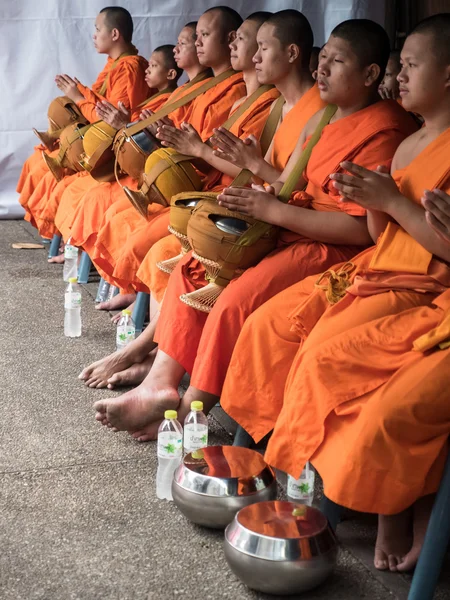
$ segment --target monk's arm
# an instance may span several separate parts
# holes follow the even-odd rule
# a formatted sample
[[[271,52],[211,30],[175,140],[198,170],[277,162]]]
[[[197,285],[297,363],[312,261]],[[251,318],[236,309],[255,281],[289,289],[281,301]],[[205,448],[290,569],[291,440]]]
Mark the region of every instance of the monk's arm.
[[[352,216],[342,212],[331,212],[319,211],[303,208],[279,202],[280,206],[273,205],[268,212],[266,220],[274,225],[279,226],[316,241],[329,244],[366,246],[371,244],[372,240],[368,230],[366,217]]]
[[[217,170],[231,177],[236,177],[240,171],[239,167],[238,167],[233,164],[214,155],[213,149],[208,143],[203,143],[199,151],[199,158]]]
[[[449,245],[443,243],[442,238],[434,230],[430,228],[426,220],[426,214],[422,207],[402,196],[397,198],[390,203],[387,211],[396,222],[427,250],[438,257],[448,262],[450,261],[450,249]]]
[[[275,195],[279,195],[280,192],[289,175],[296,165],[303,152],[305,142],[308,134],[306,128],[305,128],[300,135],[298,142],[283,171],[272,184]],[[296,190],[303,190],[306,186],[306,179],[301,175],[296,185]]]

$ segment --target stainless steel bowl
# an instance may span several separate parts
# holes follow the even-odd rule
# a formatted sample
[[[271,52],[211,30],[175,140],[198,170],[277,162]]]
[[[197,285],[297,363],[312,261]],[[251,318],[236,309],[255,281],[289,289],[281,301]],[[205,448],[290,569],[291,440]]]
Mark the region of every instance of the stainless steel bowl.
[[[225,530],[225,555],[231,569],[248,587],[269,594],[284,595],[295,594],[307,591],[319,585],[331,574],[336,562],[338,547],[337,539],[326,518],[318,509],[284,501],[269,501],[242,508]]]
[[[172,488],[173,500],[183,514],[194,523],[208,527],[222,529],[231,522],[237,511],[250,504],[275,499],[277,494],[277,487],[275,473],[265,462],[261,454],[249,449],[230,446],[211,446],[186,455],[182,463],[175,472]]]

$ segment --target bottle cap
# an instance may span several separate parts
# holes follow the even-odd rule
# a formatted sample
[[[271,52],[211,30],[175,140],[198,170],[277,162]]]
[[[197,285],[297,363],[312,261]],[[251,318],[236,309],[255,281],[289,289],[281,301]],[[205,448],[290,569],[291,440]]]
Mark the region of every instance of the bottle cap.
[[[203,402],[199,401],[193,401],[190,406],[191,410],[203,411]]]
[[[128,309],[124,309],[123,311],[122,309],[122,315],[131,315],[132,313],[132,311]]]
[[[177,411],[175,410],[166,410],[164,414],[165,419],[176,419],[177,417]]]
[[[78,281],[79,280],[75,277],[71,277],[73,278],[69,278],[68,281],[68,282],[73,283],[77,283]]]

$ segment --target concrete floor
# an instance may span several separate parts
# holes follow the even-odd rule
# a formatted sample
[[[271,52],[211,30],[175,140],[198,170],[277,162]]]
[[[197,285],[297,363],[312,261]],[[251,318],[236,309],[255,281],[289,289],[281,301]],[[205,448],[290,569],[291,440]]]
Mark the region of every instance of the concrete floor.
[[[114,346],[114,330],[108,314],[94,310],[95,283],[83,286],[83,337],[74,341],[63,336],[63,296],[62,267],[47,264],[45,250],[15,250],[10,247],[14,241],[39,241],[34,231],[24,222],[0,222],[0,295],[3,322],[0,361],[2,399],[0,405],[0,599],[7,600],[129,599],[134,600],[167,600],[181,597],[190,600],[229,600],[270,598],[249,590],[229,571],[222,550],[223,534],[194,526],[181,515],[173,504],[157,500],[155,493],[156,454],[154,444],[139,444],[124,434],[115,434],[99,426],[93,418],[92,404],[96,399],[111,396],[112,392],[86,389],[76,378],[82,367],[111,351]],[[375,571],[371,565],[375,527],[373,519],[352,519],[338,526],[343,546],[335,573],[324,586],[302,597],[314,600],[406,599],[410,578]],[[231,438],[222,425],[223,419],[211,418],[212,443],[229,443]],[[450,582],[447,576],[435,598],[450,599]]]

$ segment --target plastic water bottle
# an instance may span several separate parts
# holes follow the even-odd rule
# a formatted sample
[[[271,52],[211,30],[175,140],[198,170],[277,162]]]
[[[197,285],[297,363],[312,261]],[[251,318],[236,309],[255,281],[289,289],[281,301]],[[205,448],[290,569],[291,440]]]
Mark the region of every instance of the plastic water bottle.
[[[124,348],[135,339],[136,335],[136,331],[134,322],[131,316],[132,312],[128,309],[122,310],[122,315],[119,321],[117,326],[116,341],[116,347],[118,351]]]
[[[96,303],[103,302],[107,301],[111,285],[105,280],[102,278],[99,285],[97,295],[95,301]]]
[[[70,238],[68,242],[65,246],[64,253],[63,281],[68,282],[70,278],[77,278],[78,274],[78,248],[70,244]]]
[[[311,506],[314,498],[314,491],[315,473],[309,462],[307,462],[302,472],[299,479],[296,479],[290,475],[288,475],[287,492],[288,499],[295,502]]]
[[[184,422],[183,441],[184,451],[186,454],[205,447],[208,445],[208,421],[206,416],[203,412],[203,403],[200,401],[193,401],[190,406],[191,410],[186,417]]]
[[[81,294],[79,286],[77,283],[77,278],[74,277],[69,279],[69,283],[66,289],[65,296],[65,308],[64,331],[65,337],[77,337],[81,336]]]
[[[177,411],[173,410],[167,410],[164,415],[165,419],[161,424],[158,430],[157,452],[158,458],[158,465],[156,481],[157,485],[157,498],[162,499],[173,500],[172,495],[172,482],[175,470],[181,464],[182,456],[182,444],[183,432],[181,424],[177,421]]]

